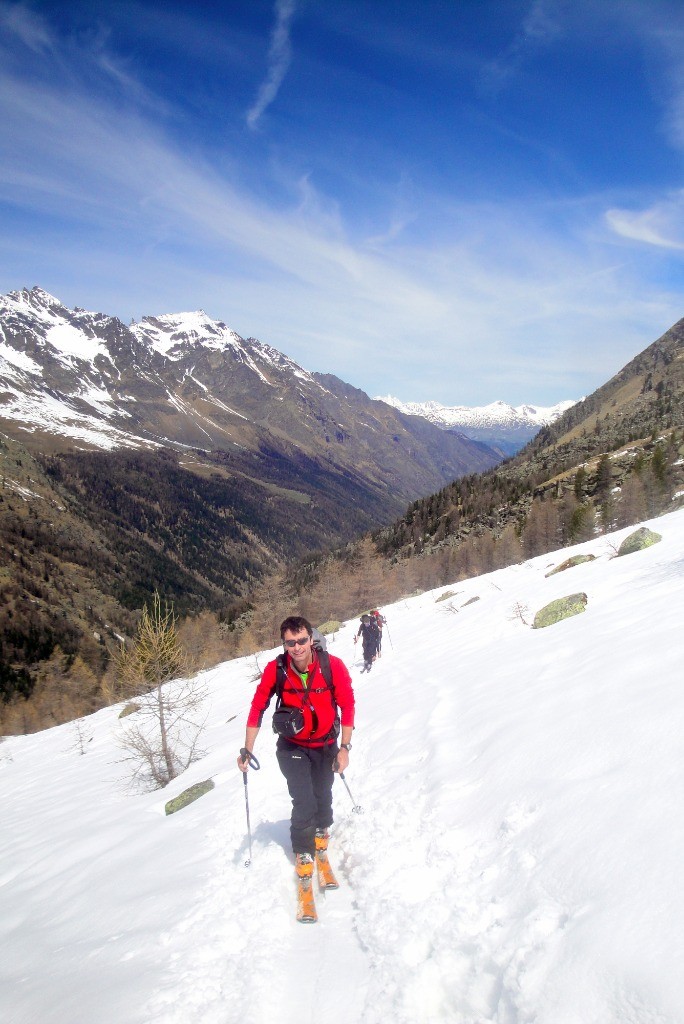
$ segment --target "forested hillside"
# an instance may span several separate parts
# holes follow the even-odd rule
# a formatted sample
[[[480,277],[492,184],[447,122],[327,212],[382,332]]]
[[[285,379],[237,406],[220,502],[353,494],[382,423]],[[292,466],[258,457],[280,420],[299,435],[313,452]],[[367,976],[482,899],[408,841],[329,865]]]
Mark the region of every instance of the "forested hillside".
[[[39,456],[5,435],[0,443],[0,714],[8,728],[28,728],[60,721],[106,702],[111,685],[110,661],[122,637],[131,635],[141,608],[158,593],[171,603],[193,637],[196,664],[237,651],[242,635],[230,627],[246,608],[255,585],[294,558],[302,558],[326,543],[353,537],[384,516],[386,497],[361,477],[329,466],[284,443],[277,452],[204,454],[201,459],[188,452],[182,459],[173,451],[74,452]]]

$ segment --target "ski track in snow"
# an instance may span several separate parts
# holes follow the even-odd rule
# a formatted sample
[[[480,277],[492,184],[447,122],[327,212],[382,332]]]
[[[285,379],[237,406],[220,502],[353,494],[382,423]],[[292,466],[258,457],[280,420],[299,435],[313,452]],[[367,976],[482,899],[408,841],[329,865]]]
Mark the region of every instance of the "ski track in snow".
[[[347,1007],[347,1020],[362,1020],[361,991],[349,992],[348,980],[336,970],[339,956],[347,963],[356,963],[357,979],[365,973],[365,958],[355,930],[353,893],[339,869],[340,890],[324,893],[315,886],[319,925],[303,925],[295,920],[296,884],[289,842],[289,821],[262,819],[253,831],[251,865],[246,867],[249,850],[243,821],[226,818],[208,834],[212,860],[220,866],[206,881],[193,912],[161,938],[169,985],[149,1001],[141,1019],[152,1024],[185,1024],[194,1020],[215,1024],[255,1024],[276,1019],[285,1023],[307,1020],[301,1005],[317,1007],[310,1020],[329,1023],[339,1020],[340,1007]],[[292,977],[298,977],[302,999],[291,1007],[283,1003],[283,993],[289,989]],[[275,814],[282,814],[288,798],[282,790],[267,799]],[[245,972],[244,953],[249,952],[250,970]],[[192,936],[192,953],[187,956],[188,936]]]

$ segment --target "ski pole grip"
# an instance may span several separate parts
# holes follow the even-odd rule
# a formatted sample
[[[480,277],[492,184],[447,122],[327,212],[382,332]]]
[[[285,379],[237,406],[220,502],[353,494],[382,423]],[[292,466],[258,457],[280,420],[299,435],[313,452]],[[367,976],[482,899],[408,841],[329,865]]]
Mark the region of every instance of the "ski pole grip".
[[[260,766],[259,762],[252,752],[243,747],[240,750],[240,754],[243,761],[247,760],[251,768],[255,770],[259,770]]]

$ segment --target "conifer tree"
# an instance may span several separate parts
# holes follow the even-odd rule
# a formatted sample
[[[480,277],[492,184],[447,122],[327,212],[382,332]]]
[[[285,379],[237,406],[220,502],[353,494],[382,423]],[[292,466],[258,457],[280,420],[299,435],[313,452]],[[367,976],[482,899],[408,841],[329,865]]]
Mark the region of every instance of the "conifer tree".
[[[206,720],[201,714],[206,691],[196,678],[184,678],[188,672],[188,659],[180,639],[173,607],[161,601],[159,594],[155,592],[151,610],[144,606],[136,635],[128,646],[122,645],[117,656],[118,677],[128,691],[137,693],[137,714],[125,719],[121,741],[126,760],[132,768],[133,780],[151,788],[163,788],[200,756],[197,745]]]

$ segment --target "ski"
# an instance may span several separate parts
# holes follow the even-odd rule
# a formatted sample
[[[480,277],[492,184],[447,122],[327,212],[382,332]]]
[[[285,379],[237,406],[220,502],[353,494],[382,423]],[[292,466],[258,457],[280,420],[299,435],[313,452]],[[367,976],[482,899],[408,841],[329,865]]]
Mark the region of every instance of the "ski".
[[[315,923],[317,920],[317,915],[312,884],[312,876],[297,878],[297,920],[302,923]]]
[[[333,890],[339,888],[339,884],[336,879],[333,871],[328,859],[327,852],[320,850],[316,852],[316,863],[319,888],[322,890]]]

